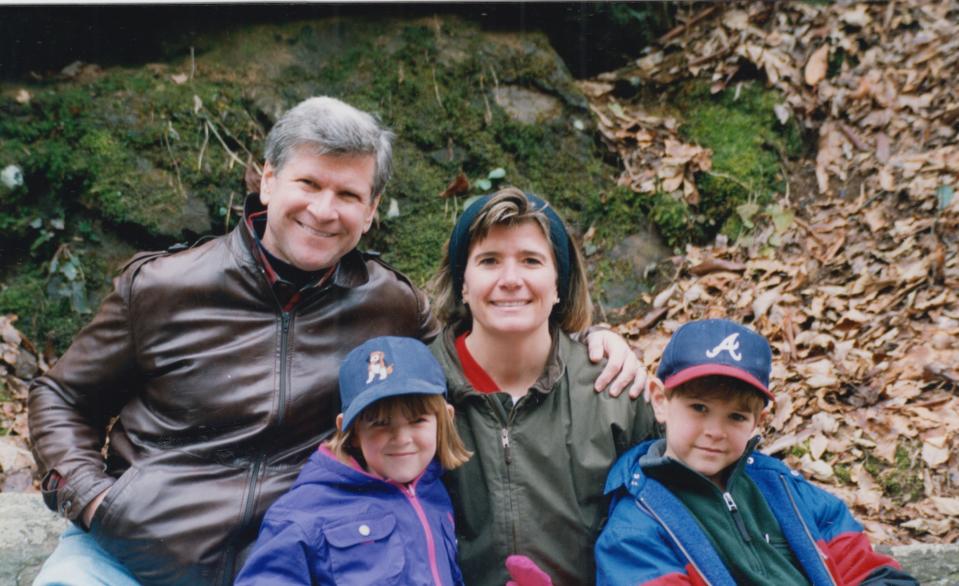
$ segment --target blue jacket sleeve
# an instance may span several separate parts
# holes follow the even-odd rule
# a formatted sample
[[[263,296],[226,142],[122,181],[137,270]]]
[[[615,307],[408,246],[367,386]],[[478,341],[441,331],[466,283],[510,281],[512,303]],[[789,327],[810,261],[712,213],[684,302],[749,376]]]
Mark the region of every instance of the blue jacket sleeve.
[[[845,583],[875,586],[901,586],[918,583],[901,569],[900,565],[891,557],[874,551],[862,527],[852,516],[848,508],[841,499],[801,478],[795,478],[795,485],[804,508],[811,513],[821,540],[818,544],[827,558],[827,564],[834,575]]]
[[[321,555],[325,544],[316,542],[309,532],[293,520],[286,518],[270,518],[269,513],[264,521],[258,538],[245,564],[235,581],[235,586],[253,586],[259,584],[293,585],[334,584],[326,569],[325,556]]]
[[[665,540],[664,536],[659,528],[651,523],[631,523],[637,518],[631,518],[630,522],[611,524],[604,529],[596,543],[595,552],[598,586],[631,585],[649,585],[676,586],[701,584],[697,576],[690,576],[687,572],[686,563]]]

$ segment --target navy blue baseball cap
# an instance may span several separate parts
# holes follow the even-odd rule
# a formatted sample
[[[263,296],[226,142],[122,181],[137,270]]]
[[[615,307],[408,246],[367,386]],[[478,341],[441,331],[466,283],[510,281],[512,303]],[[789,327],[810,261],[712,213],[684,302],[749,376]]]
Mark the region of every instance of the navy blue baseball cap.
[[[766,339],[748,327],[725,319],[707,319],[684,324],[675,332],[664,350],[656,375],[664,384],[666,389],[671,389],[697,378],[716,375],[735,378],[754,386],[768,400],[775,400],[774,395],[768,390],[771,367],[771,349]]]
[[[445,395],[447,391],[445,375],[440,365],[427,347],[416,339],[404,337],[377,337],[365,342],[351,351],[341,365],[339,373],[339,386],[343,417],[342,430],[347,431],[358,414],[376,401],[389,397],[414,394]]]

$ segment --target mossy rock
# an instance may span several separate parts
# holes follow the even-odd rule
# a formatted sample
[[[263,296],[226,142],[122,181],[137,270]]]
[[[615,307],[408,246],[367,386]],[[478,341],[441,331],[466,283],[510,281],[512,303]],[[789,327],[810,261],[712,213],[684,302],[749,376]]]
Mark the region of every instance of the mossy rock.
[[[602,158],[585,100],[545,36],[537,32],[490,32],[458,15],[403,19],[333,18],[279,24],[239,25],[190,39],[195,55],[182,53],[167,62],[92,70],[76,78],[0,85],[0,167],[17,162],[24,170],[26,186],[1,196],[0,225],[9,227],[0,245],[8,253],[0,266],[0,312],[28,312],[26,299],[43,295],[55,275],[48,262],[67,243],[84,269],[87,299],[99,299],[106,279],[86,267],[97,265],[109,276],[121,265],[115,254],[99,249],[112,240],[124,243],[125,249],[162,247],[208,233],[221,234],[235,223],[243,194],[244,162],[260,160],[266,132],[283,111],[312,95],[332,95],[374,113],[397,133],[395,174],[385,194],[378,225],[363,242],[423,285],[438,265],[442,245],[467,198],[480,192],[479,188],[445,200],[438,196],[461,171],[472,181],[488,179],[492,188],[509,183],[549,198],[579,234],[594,224],[601,235],[644,218],[608,216],[595,201],[615,193],[615,170]],[[61,299],[55,312],[51,303],[37,303],[49,316],[32,314],[28,329],[41,343],[52,335],[60,349],[88,314],[71,315]],[[21,88],[32,94],[28,104],[15,99]],[[491,170],[504,169],[504,178],[487,179]],[[96,227],[94,233],[81,233],[80,222]],[[593,245],[610,245],[600,235]],[[385,214],[392,204],[400,215]]]
[[[782,162],[807,156],[811,141],[794,117],[781,124],[773,108],[784,100],[777,90],[766,87],[761,80],[743,80],[716,94],[711,94],[708,85],[699,79],[662,87],[651,85],[632,88],[635,93],[631,98],[658,115],[672,117],[679,121],[679,133],[683,140],[712,150],[712,170],[696,174],[695,181],[701,197],[698,205],[690,205],[677,194],[660,193],[636,195],[620,194],[611,205],[621,216],[637,215],[648,216],[668,244],[678,250],[687,243],[705,244],[721,232],[734,240],[748,230],[785,188],[785,179],[782,174]]]

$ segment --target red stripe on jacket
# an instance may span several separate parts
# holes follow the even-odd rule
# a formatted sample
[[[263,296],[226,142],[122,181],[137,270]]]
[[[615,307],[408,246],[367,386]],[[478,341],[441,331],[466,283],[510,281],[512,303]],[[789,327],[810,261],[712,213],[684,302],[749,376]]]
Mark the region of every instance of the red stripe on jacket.
[[[840,585],[856,586],[866,579],[870,573],[883,566],[889,566],[901,570],[900,564],[893,558],[874,551],[865,533],[856,531],[841,533],[828,542],[821,540],[817,543],[827,556],[826,564],[830,572]]]

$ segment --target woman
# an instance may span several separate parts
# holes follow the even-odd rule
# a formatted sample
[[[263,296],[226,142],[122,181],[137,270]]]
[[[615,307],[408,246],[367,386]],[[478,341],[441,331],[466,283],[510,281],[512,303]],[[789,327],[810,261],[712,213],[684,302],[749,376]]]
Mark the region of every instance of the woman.
[[[595,394],[591,389],[600,369],[590,362],[585,346],[569,337],[589,327],[591,308],[582,258],[558,215],[545,201],[511,187],[478,200],[461,215],[447,244],[446,256],[433,283],[439,317],[447,326],[431,347],[446,372],[458,429],[473,459],[446,476],[456,515],[461,569],[469,584],[502,586],[508,578],[504,563],[509,554],[526,555],[557,584],[588,584],[594,582],[593,545],[607,510],[602,486],[609,466],[627,448],[654,432],[653,418],[646,402]]]

